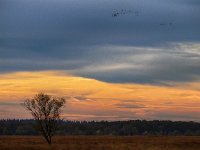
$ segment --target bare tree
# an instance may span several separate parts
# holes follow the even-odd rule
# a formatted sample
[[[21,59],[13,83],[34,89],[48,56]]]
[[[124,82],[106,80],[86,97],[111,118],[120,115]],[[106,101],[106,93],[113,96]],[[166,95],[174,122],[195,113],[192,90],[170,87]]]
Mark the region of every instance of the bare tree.
[[[63,107],[65,103],[65,99],[63,98],[53,97],[49,95],[42,93],[40,93],[36,95],[31,99],[29,99],[25,100],[23,105],[29,110],[34,118],[35,122],[36,120],[37,127],[36,129],[41,132],[42,136],[45,138],[49,145],[51,145],[52,141],[52,137],[55,133],[56,130],[58,126],[58,123],[60,119],[61,108]]]

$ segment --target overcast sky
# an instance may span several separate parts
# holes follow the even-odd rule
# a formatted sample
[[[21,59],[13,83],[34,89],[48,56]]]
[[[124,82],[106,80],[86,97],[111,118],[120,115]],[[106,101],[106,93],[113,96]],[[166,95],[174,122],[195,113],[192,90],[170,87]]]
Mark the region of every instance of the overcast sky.
[[[200,0],[0,0],[0,118],[26,118],[28,114],[23,113],[25,112],[20,103],[26,98],[28,98],[39,92],[43,91],[53,95],[64,96],[67,100],[67,107],[63,110],[63,114],[67,119],[78,120],[112,120],[145,119],[190,120],[199,120],[200,108],[200,26]]]
[[[63,70],[75,75],[92,78],[108,82],[125,83],[149,83],[156,84],[171,81],[188,81],[200,79],[200,27],[200,0],[108,0],[28,0],[0,0],[0,72],[4,73],[7,72],[41,70]],[[112,16],[117,13],[120,15]]]

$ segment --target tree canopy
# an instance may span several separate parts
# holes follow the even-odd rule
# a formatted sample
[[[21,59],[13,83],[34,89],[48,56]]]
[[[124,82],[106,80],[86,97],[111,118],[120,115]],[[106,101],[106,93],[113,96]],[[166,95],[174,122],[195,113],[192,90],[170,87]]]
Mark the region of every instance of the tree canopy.
[[[51,144],[52,140],[51,140],[58,126],[58,122],[60,119],[61,109],[64,105],[65,103],[65,99],[63,98],[54,97],[43,93],[40,93],[36,95],[31,99],[29,99],[25,100],[23,105],[30,111],[33,117],[37,124],[36,129],[40,131],[42,135],[51,146]]]

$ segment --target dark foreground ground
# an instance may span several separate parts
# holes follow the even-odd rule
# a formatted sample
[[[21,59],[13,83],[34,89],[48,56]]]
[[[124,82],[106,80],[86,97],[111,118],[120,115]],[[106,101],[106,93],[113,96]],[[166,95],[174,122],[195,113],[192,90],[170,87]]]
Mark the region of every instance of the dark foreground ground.
[[[58,137],[54,138],[53,146],[50,148],[41,137],[19,136],[0,136],[0,150],[56,150],[200,150],[200,137],[190,136],[165,137],[145,136],[124,137],[110,136],[70,136]]]

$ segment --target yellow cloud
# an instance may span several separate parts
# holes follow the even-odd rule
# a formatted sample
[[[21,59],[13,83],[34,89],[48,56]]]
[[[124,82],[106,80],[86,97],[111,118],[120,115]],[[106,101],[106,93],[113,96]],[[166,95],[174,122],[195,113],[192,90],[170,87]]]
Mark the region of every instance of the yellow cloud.
[[[103,119],[101,118],[111,119],[113,115],[113,119],[143,118],[154,118],[155,113],[163,112],[174,112],[178,111],[186,113],[192,111],[199,112],[200,102],[200,93],[197,88],[200,83],[192,83],[178,84],[172,87],[135,84],[117,84],[107,83],[91,79],[69,75],[65,72],[57,71],[46,71],[44,72],[21,72],[2,74],[0,76],[0,103],[1,111],[0,117],[9,116],[8,114],[12,114],[12,109],[9,109],[10,113],[3,111],[7,108],[16,107],[11,105],[5,107],[2,103],[8,102],[12,103],[14,101],[20,103],[25,99],[33,96],[39,92],[45,92],[52,95],[67,97],[67,105],[64,111],[64,115],[73,118],[77,117],[77,119],[92,117],[94,119]],[[23,110],[18,106],[19,109],[15,116],[21,116]]]

